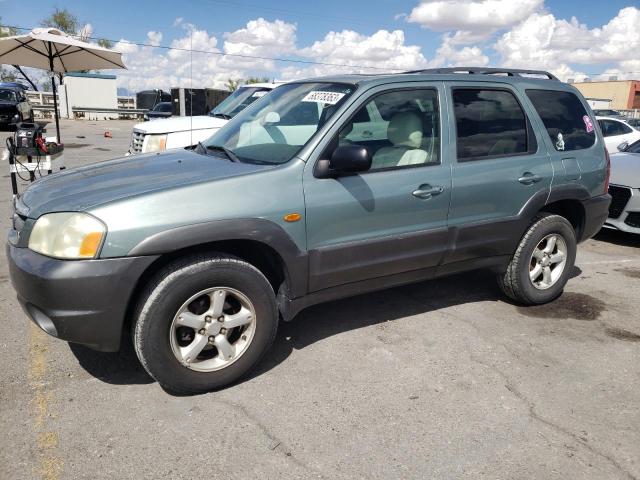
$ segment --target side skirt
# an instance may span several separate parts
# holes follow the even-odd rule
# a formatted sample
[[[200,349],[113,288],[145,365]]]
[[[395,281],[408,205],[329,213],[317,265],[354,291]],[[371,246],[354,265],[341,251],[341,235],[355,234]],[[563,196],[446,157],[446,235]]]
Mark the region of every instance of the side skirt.
[[[299,312],[312,305],[387,289],[462,272],[480,269],[489,269],[497,271],[505,269],[511,257],[507,255],[497,256],[452,263],[436,267],[432,267],[360,281],[328,288],[293,299],[287,298],[282,290],[279,294],[277,300],[280,312],[284,321],[291,321]]]

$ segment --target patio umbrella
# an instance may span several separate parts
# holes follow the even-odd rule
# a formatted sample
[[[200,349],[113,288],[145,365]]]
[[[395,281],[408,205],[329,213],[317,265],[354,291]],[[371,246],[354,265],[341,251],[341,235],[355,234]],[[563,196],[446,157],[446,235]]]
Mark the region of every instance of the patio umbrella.
[[[37,28],[27,34],[0,38],[0,63],[43,69],[52,72],[52,86],[54,98],[54,115],[58,142],[60,142],[60,136],[55,79],[55,73],[62,73],[85,70],[108,69],[126,69],[121,57],[121,53],[89,43],[78,40],[57,29],[51,28]]]

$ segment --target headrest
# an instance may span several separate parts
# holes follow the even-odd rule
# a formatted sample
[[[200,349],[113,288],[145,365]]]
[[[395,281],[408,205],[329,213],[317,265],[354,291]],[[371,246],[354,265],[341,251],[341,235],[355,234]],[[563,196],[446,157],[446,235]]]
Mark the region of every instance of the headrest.
[[[410,112],[401,112],[394,115],[391,119],[388,125],[388,129],[387,133],[389,141],[395,146],[405,146],[413,148],[418,148],[421,146],[423,137],[422,122],[420,118],[417,114]]]

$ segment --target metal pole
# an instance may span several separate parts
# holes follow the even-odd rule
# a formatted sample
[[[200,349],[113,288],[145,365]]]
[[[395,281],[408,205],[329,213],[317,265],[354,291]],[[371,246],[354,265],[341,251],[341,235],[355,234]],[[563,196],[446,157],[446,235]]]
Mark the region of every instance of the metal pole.
[[[54,102],[54,114],[56,129],[57,139],[57,143],[62,143],[61,140],[59,123],[58,112],[57,97],[55,81],[55,76],[53,62],[53,58],[51,42],[49,42],[49,58],[50,68],[52,75],[51,80],[52,78],[52,87]]]

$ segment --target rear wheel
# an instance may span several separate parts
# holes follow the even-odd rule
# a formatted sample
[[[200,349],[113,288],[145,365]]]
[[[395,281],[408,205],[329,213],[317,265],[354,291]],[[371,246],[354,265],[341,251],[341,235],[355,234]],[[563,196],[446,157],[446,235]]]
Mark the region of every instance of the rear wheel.
[[[237,258],[219,255],[201,255],[189,257],[165,267],[151,282],[139,301],[133,332],[136,353],[147,372],[168,390],[185,393],[197,393],[221,388],[239,379],[254,367],[272,343],[277,329],[277,314],[273,289],[262,273],[251,265]]]
[[[526,305],[544,304],[553,300],[561,294],[569,278],[574,265],[577,246],[575,232],[571,224],[562,216],[550,214],[541,214],[536,218],[523,237],[505,273],[498,276],[498,282],[505,294],[513,300]]]

